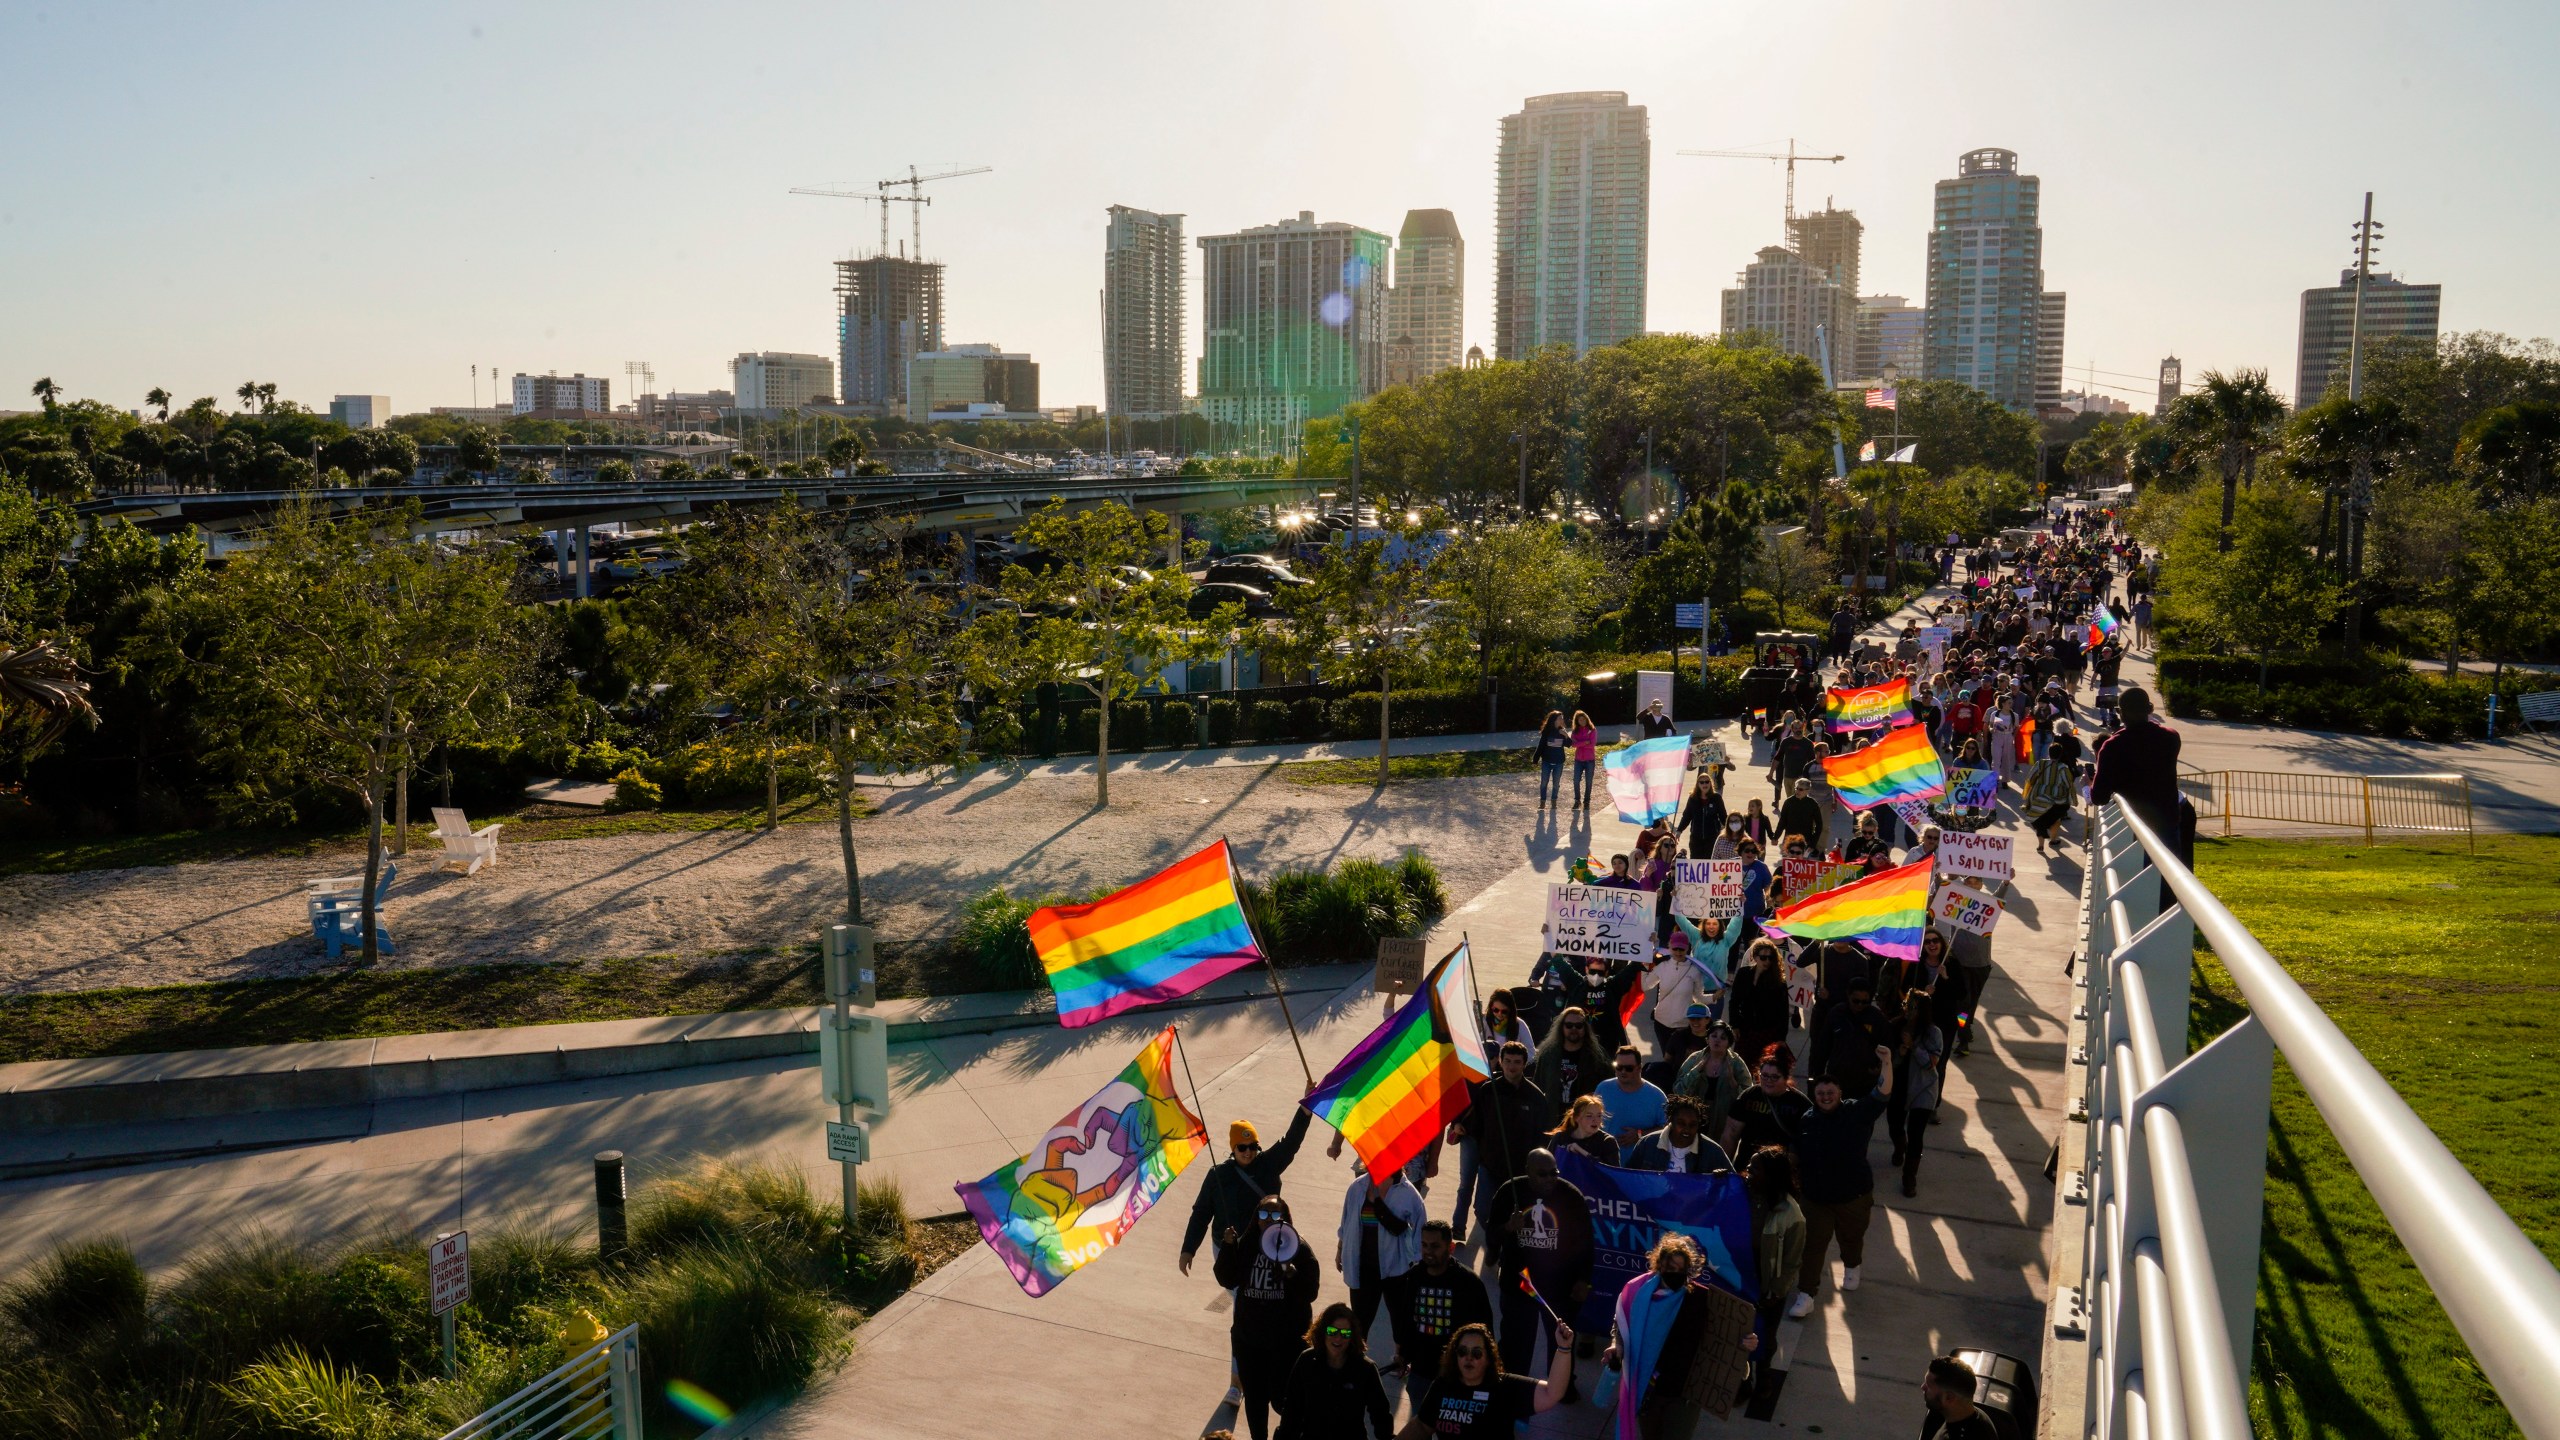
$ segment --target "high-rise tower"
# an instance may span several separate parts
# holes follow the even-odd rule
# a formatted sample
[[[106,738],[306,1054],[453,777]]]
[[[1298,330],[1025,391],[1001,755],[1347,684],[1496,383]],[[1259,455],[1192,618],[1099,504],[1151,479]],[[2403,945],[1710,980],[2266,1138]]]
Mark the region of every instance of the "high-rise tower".
[[[1929,236],[1924,364],[1926,377],[1966,383],[2012,409],[2031,410],[2036,397],[2044,291],[2038,177],[2019,173],[2016,152],[1987,147],[1960,156],[1958,177],[1936,183],[1933,226]]]
[[[907,398],[908,367],[915,354],[943,349],[943,265],[902,256],[884,254],[836,262],[843,401],[849,405],[882,407],[887,413],[902,414]]]
[[[1154,420],[1182,413],[1186,350],[1183,217],[1114,205],[1108,211],[1102,308],[1106,413],[1117,416]]]
[[[1408,210],[1397,240],[1393,280],[1388,297],[1385,384],[1407,384],[1462,365],[1464,248],[1453,213],[1445,209]]]
[[[1646,108],[1629,105],[1624,92],[1598,91],[1530,97],[1521,112],[1502,118],[1497,164],[1495,263],[1495,343],[1498,359],[1517,359],[1547,344],[1569,344],[1576,354],[1641,334],[1645,327],[1648,250],[1650,141]]]

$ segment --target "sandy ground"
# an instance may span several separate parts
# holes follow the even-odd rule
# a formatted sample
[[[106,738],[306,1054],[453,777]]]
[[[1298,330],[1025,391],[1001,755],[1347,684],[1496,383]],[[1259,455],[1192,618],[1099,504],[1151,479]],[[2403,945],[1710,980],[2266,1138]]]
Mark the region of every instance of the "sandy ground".
[[[877,814],[856,824],[867,902],[884,938],[927,943],[952,932],[961,902],[991,886],[1072,891],[1127,882],[1224,835],[1247,877],[1354,856],[1388,858],[1417,845],[1439,866],[1456,905],[1522,863],[1572,840],[1538,821],[1533,775],[1404,784],[1378,796],[1367,786],[1294,784],[1274,765],[1114,775],[1112,807],[1094,810],[1090,777],[982,777],[965,785],[876,790]],[[841,912],[842,866],[833,825],[789,824],[777,832],[629,836],[508,846],[496,870],[426,874],[427,853],[412,853],[385,908],[401,967],[655,955],[694,956],[812,942],[820,925]],[[307,929],[302,884],[344,863],[300,858],[0,878],[0,994],[303,975],[331,968]]]

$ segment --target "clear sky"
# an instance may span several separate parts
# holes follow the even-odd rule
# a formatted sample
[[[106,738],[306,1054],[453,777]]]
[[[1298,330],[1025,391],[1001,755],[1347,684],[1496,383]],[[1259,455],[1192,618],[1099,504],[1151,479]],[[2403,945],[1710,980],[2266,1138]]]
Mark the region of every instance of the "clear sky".
[[[2047,285],[2069,292],[2069,365],[2148,377],[2164,353],[2202,369],[2264,364],[2290,389],[2299,290],[2335,279],[2364,190],[2377,190],[2387,269],[2445,285],[2445,327],[2560,336],[2558,5],[2531,3],[1732,3],[1728,0],[953,4],[164,5],[4,0],[8,76],[0,106],[0,408],[19,408],[34,377],[132,407],[153,384],[190,399],[258,378],[317,408],[338,392],[389,394],[399,412],[472,400],[471,365],[498,370],[606,374],[622,400],[626,360],[652,361],[662,390],[723,387],[739,350],[835,351],[830,262],[877,235],[870,205],[789,195],[790,187],[882,178],[912,162],[990,164],[995,171],[932,187],[924,245],[948,264],[946,337],[1032,352],[1049,405],[1101,399],[1097,298],[1105,206],[1185,212],[1196,235],[1313,212],[1393,233],[1408,207],[1449,207],[1467,238],[1467,338],[1490,336],[1492,171],[1498,119],[1531,93],[1619,88],[1650,109],[1653,143],[1650,328],[1713,331],[1720,287],[1780,230],[1781,177],[1767,164],[1679,157],[1679,149],[1801,147],[1850,159],[1802,171],[1798,199],[1856,209],[1866,224],[1863,290],[1920,296],[1931,188],[1970,147],[2010,147],[2043,182]],[[2147,402],[2146,380],[2111,381]]]

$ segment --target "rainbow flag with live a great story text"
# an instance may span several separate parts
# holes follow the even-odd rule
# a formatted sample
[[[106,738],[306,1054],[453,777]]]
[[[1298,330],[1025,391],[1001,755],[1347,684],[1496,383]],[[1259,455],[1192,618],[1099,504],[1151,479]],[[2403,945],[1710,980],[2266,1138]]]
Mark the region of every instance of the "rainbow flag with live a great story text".
[[[1843,807],[1863,809],[1900,800],[1927,800],[1945,794],[1946,769],[1922,726],[1908,725],[1892,731],[1875,744],[1845,755],[1821,757],[1825,775]]]
[[[1864,729],[1910,724],[1915,719],[1909,705],[1911,682],[1907,676],[1880,684],[1860,687],[1827,688],[1824,698],[1827,726],[1833,730]]]
[[[1078,1028],[1139,1006],[1188,994],[1215,979],[1265,959],[1241,906],[1226,842],[1222,840],[1151,877],[1095,902],[1037,909],[1026,921],[1030,938],[1055,992],[1061,1026]]]
[[[1765,929],[1801,939],[1854,941],[1876,955],[1916,961],[1927,922],[1934,856],[1876,874],[1784,906],[1762,924]]]

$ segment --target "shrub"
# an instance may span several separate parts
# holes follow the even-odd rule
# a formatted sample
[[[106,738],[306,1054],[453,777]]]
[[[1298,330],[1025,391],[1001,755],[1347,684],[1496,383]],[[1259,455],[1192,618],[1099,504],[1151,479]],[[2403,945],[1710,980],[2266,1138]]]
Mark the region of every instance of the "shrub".
[[[1252,742],[1259,745],[1279,744],[1288,740],[1292,731],[1291,707],[1287,703],[1273,700],[1253,701],[1250,712],[1250,734]]]
[[[95,1340],[115,1340],[130,1344],[142,1328],[149,1296],[148,1278],[123,1242],[103,1239],[63,1243],[51,1251],[22,1279],[0,1294],[0,1310],[37,1340],[55,1346],[80,1346]]]
[[[1229,746],[1237,742],[1239,729],[1239,705],[1235,700],[1228,698],[1216,698],[1209,701],[1206,708],[1209,743],[1214,746]]]
[[[434,1342],[429,1315],[429,1298],[422,1267],[413,1268],[377,1251],[359,1251],[342,1256],[329,1270],[320,1288],[329,1336],[322,1347],[327,1358],[387,1382],[433,1369]]]
[[[1279,957],[1294,961],[1365,959],[1374,955],[1378,938],[1414,933],[1445,910],[1446,892],[1428,858],[1411,851],[1394,866],[1366,859],[1345,859],[1328,872],[1290,868],[1274,874],[1267,886],[1247,886],[1247,909]]]
[[[1063,727],[1065,737],[1062,748],[1064,754],[1095,754],[1099,746],[1099,711],[1096,707],[1086,706],[1070,712]]]
[[[1448,898],[1446,888],[1433,863],[1417,849],[1407,848],[1397,865],[1397,880],[1413,904],[1417,917],[1422,920],[1435,919],[1446,912]]]
[[[523,802],[525,786],[540,776],[544,767],[531,752],[512,743],[498,744],[455,742],[444,747],[444,768],[451,769],[453,804],[470,810],[510,809]]]
[[[487,1326],[521,1342],[541,1338],[525,1322],[548,1297],[567,1292],[593,1275],[595,1254],[576,1239],[558,1229],[502,1227],[475,1235],[471,1248],[472,1310]]]
[[[604,807],[610,813],[655,809],[663,802],[663,791],[659,785],[635,768],[625,770],[614,776],[615,791]]]
[[[1010,707],[998,705],[985,705],[978,710],[974,720],[974,748],[978,753],[986,755],[1006,755],[1022,753],[1024,747],[1025,727],[1022,717]]]
[[[253,1234],[221,1242],[191,1257],[162,1295],[168,1326],[182,1344],[218,1374],[233,1374],[280,1346],[291,1343],[325,1354],[328,1340],[322,1296],[326,1275],[311,1255],[273,1236]]]
[[[1290,703],[1291,723],[1290,727],[1293,738],[1304,741],[1318,741],[1326,738],[1329,719],[1327,702],[1320,696],[1305,696]]]
[[[714,1159],[645,1190],[631,1217],[630,1236],[634,1253],[655,1260],[712,1250],[748,1254],[799,1282],[817,1287],[830,1284],[838,1272],[841,1207],[818,1201],[800,1170]]]
[[[1149,706],[1143,701],[1113,701],[1111,713],[1111,736],[1114,752],[1139,752],[1146,748],[1150,726]]]
[[[1167,700],[1158,707],[1155,719],[1154,743],[1161,748],[1190,748],[1199,744],[1198,727],[1198,712],[1191,702],[1182,700]]]
[[[643,750],[618,746],[610,739],[600,739],[592,742],[573,744],[568,747],[562,765],[563,773],[570,778],[591,781],[600,781],[617,778],[624,771],[647,762],[651,757]]]
[[[663,1425],[679,1420],[663,1398],[667,1382],[680,1380],[697,1385],[737,1410],[797,1389],[845,1344],[845,1323],[828,1297],[754,1249],[717,1245],[682,1248],[653,1264],[624,1273],[603,1297],[598,1311],[607,1325],[639,1324],[642,1373],[648,1377],[652,1416]]]
[[[761,739],[750,736],[725,736],[696,743],[643,767],[643,774],[661,787],[664,798],[692,805],[763,797],[766,781],[767,747]],[[779,765],[779,791],[786,797],[813,793],[820,787],[819,775],[832,773],[832,759],[822,747],[803,742],[783,742],[772,748]]]
[[[355,1368],[342,1370],[296,1344],[287,1344],[268,1359],[246,1367],[234,1382],[222,1387],[225,1396],[278,1433],[324,1440],[390,1440],[402,1430],[399,1419],[384,1399],[379,1381]]]
[[[1011,897],[1000,887],[992,887],[963,905],[957,943],[970,960],[980,978],[992,989],[1035,989],[1045,984],[1045,976],[1024,924],[1039,902]]]

